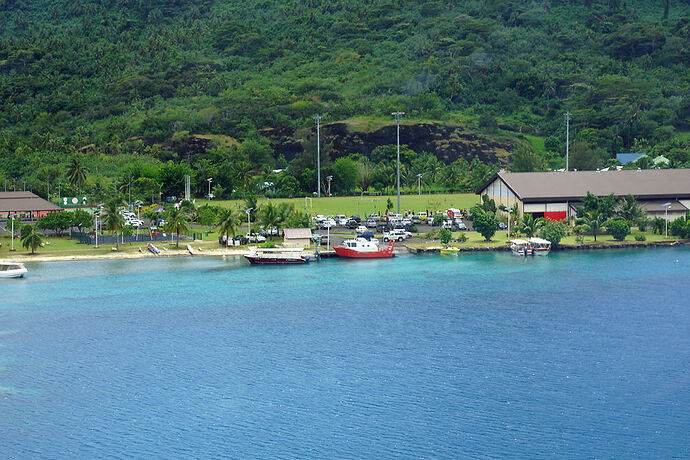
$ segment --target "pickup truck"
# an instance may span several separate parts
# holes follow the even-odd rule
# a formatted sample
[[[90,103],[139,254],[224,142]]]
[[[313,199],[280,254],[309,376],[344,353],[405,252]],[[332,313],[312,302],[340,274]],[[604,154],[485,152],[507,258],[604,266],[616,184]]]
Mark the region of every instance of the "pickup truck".
[[[390,240],[402,241],[406,239],[411,237],[412,235],[411,233],[400,229],[395,229],[391,231],[383,233],[383,242],[387,242]]]
[[[266,242],[266,238],[264,236],[254,233],[247,233],[245,237],[249,243],[261,243]]]

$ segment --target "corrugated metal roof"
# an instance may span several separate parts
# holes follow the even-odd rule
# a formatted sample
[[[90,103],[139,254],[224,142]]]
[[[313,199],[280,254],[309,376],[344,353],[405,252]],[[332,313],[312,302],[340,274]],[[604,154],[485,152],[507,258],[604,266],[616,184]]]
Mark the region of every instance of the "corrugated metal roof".
[[[658,170],[585,171],[571,172],[498,173],[478,190],[479,195],[498,177],[524,202],[562,201],[581,200],[588,191],[597,196],[606,196],[612,194],[619,197],[631,194],[639,199],[690,198],[690,169],[662,169]]]
[[[283,230],[285,239],[311,239],[312,236],[311,229],[307,228],[291,228]]]
[[[669,211],[686,211],[689,209],[678,201],[655,200],[653,201],[643,201],[639,202],[640,207],[644,209],[648,212],[665,212],[664,204],[670,201],[671,205]]]
[[[23,212],[46,211],[61,211],[60,207],[30,192],[20,191],[22,192],[0,192],[0,212]]]

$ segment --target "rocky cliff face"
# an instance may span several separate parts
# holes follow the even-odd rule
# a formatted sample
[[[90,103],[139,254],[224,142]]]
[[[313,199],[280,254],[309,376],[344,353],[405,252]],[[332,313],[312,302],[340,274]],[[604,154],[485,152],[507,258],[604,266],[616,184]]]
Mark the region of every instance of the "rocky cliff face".
[[[400,143],[408,145],[413,151],[434,153],[438,158],[446,163],[450,163],[461,157],[470,161],[476,157],[485,162],[497,162],[505,163],[514,144],[508,141],[502,142],[487,140],[458,126],[448,126],[430,123],[400,125]],[[326,148],[332,160],[357,152],[368,157],[377,146],[396,143],[396,125],[390,125],[371,131],[352,131],[345,122],[321,125],[321,141],[322,149]],[[316,128],[300,132],[292,128],[269,128],[261,130],[261,134],[269,139],[277,157],[283,155],[288,162],[297,155],[305,150],[305,145],[315,145]]]

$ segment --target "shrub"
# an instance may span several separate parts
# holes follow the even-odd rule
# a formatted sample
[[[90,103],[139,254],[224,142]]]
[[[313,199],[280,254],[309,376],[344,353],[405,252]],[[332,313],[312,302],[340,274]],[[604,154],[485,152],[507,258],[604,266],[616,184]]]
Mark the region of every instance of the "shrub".
[[[630,233],[630,224],[627,220],[621,219],[615,219],[607,222],[606,227],[607,231],[612,235],[615,240],[619,241],[623,241]]]
[[[441,229],[439,233],[441,242],[444,244],[448,244],[452,238],[452,234],[450,230],[444,228],[442,229]]]
[[[269,241],[262,243],[258,244],[258,247],[261,248],[274,248],[276,247],[275,243],[271,241]]]
[[[636,241],[646,241],[646,236],[643,234],[636,234],[634,238],[635,238]]]
[[[468,239],[468,238],[464,233],[460,233],[460,234],[457,239],[459,242],[463,242],[463,243],[467,241]]]
[[[668,227],[669,234],[681,238],[685,238],[690,237],[690,225],[688,225],[686,220],[683,216],[671,221]]]
[[[472,210],[473,220],[473,227],[484,237],[486,241],[490,241],[498,228],[499,224],[498,218],[494,215],[483,211],[479,206],[475,206]]]
[[[567,230],[567,226],[561,222],[552,220],[546,219],[541,229],[542,238],[546,239],[551,241],[553,247],[557,247],[562,239],[566,236]]]
[[[442,215],[436,215],[433,220],[432,225],[435,226],[440,226],[446,219],[446,217]]]

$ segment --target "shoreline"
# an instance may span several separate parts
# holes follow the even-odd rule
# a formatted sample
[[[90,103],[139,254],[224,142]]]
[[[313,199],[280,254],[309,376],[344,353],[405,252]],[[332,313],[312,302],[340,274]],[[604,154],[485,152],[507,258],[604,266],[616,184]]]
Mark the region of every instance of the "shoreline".
[[[35,262],[53,262],[99,260],[142,259],[149,259],[179,257],[206,257],[243,256],[249,254],[252,249],[231,249],[223,248],[211,249],[207,248],[200,252],[196,251],[194,255],[190,255],[186,249],[170,249],[155,256],[148,251],[140,252],[114,252],[105,254],[89,255],[43,255],[39,254],[31,255],[24,254],[1,261],[8,262],[30,263]],[[617,244],[586,244],[574,246],[568,245],[558,247],[554,252],[563,251],[592,250],[630,249],[690,246],[690,240],[674,241],[664,242],[628,242]],[[413,254],[437,254],[445,246],[439,245],[422,248],[407,246],[396,251],[397,255],[408,253]],[[470,247],[458,247],[459,252],[507,252],[511,250],[508,246],[493,246],[489,247],[474,246]],[[336,254],[332,252],[321,251],[323,257],[332,257]],[[309,252],[314,256],[314,252],[310,250]]]
[[[646,243],[642,242],[624,242],[617,244],[611,244],[607,243],[597,244],[567,245],[559,246],[551,252],[586,250],[630,249],[635,248],[679,247],[680,246],[690,246],[690,240],[673,240],[675,241],[653,242]],[[509,252],[511,247],[505,246],[474,246],[470,247],[458,247],[459,252]],[[418,248],[406,246],[409,252],[415,254],[428,254],[439,253],[441,249],[446,246],[439,244],[440,245],[426,248]]]

